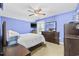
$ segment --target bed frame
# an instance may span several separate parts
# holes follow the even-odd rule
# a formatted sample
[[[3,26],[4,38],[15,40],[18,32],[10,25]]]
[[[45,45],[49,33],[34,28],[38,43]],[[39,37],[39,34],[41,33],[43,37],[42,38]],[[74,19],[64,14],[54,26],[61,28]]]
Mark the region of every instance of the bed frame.
[[[31,52],[38,48],[42,46],[42,47],[46,47],[46,43],[45,45],[44,42],[42,42],[38,44],[37,45],[30,48],[29,49]]]

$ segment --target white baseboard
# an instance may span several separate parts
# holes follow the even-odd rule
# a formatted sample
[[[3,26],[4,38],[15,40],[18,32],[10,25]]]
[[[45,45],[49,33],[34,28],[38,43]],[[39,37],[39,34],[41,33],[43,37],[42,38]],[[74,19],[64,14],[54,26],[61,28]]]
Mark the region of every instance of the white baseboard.
[[[60,45],[64,45],[64,42],[59,42]]]

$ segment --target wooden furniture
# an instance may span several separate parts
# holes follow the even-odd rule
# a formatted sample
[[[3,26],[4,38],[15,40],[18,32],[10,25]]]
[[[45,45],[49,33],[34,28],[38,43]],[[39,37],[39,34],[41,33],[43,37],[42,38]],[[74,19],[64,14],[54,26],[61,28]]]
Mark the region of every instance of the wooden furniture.
[[[44,36],[46,41],[53,43],[59,44],[59,32],[53,31],[51,32],[42,32],[42,33]]]
[[[65,24],[64,29],[64,55],[67,56],[79,56],[79,30],[77,29],[76,28],[76,24],[78,23],[68,23],[70,24]]]
[[[4,52],[4,56],[30,56],[31,54],[31,53],[28,49],[23,46],[19,44],[16,45],[7,47],[8,46],[4,47],[3,54]]]
[[[1,46],[0,50],[1,48],[0,55],[1,57],[3,54],[3,47],[7,45],[6,38],[7,40],[6,29],[6,23],[7,22],[3,21],[2,26],[2,38],[1,42]]]
[[[7,46],[7,40],[6,42],[7,37],[7,33],[5,32],[7,32],[6,27],[6,21],[3,21],[2,28],[2,44],[3,48],[5,46]]]

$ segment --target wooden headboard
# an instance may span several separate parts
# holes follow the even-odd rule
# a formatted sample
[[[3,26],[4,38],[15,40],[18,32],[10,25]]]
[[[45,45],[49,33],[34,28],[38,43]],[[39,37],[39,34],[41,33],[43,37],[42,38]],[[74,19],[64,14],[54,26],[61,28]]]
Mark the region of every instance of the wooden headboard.
[[[2,28],[2,45],[4,48],[7,44],[6,41],[7,43],[6,39],[7,41],[7,34],[6,25],[6,21],[3,21]]]

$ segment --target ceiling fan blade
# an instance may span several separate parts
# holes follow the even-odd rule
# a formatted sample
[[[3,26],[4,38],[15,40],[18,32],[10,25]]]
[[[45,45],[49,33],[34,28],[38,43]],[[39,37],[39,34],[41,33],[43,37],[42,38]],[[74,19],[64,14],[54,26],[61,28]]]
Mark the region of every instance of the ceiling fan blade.
[[[33,11],[29,10],[27,11],[34,13]]]
[[[35,14],[33,14],[28,15],[31,16]]]

